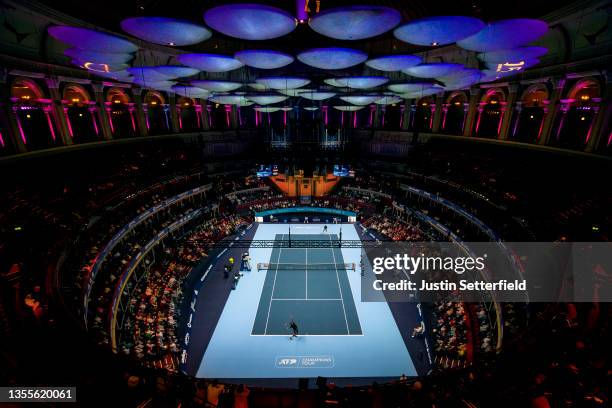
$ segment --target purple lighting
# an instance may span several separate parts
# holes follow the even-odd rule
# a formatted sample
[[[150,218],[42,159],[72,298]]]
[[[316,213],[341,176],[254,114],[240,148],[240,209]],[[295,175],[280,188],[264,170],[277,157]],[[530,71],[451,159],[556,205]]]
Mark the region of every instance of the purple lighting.
[[[131,67],[126,69],[126,71],[133,75],[135,82],[156,82],[168,80],[170,79],[170,77],[159,71],[155,69],[157,67]]]
[[[181,96],[199,98],[205,98],[209,95],[208,91],[202,89],[198,87],[181,85],[173,85],[170,89],[174,92]]]
[[[412,21],[399,27],[393,31],[396,38],[407,43],[425,46],[437,46],[450,44],[463,39],[478,32],[484,27],[484,23],[480,20],[475,18],[460,16],[438,16],[434,17],[428,17]]]
[[[477,33],[456,43],[462,48],[473,51],[481,52],[485,52],[501,50],[513,48],[529,43],[538,39],[547,32],[548,28],[547,24],[543,21],[534,19],[506,19],[487,24],[484,28]]]
[[[342,105],[338,106],[334,106],[332,107],[340,111],[357,111],[362,109],[366,106],[365,105],[361,106],[349,106]]]
[[[367,60],[367,54],[363,51],[347,48],[314,48],[300,53],[297,57],[302,63],[314,67],[327,70],[334,69],[344,69],[361,63]]]
[[[424,78],[432,78],[451,75],[463,69],[465,67],[461,64],[453,63],[426,63],[422,64],[402,70],[402,72],[415,77]]]
[[[299,96],[310,100],[323,100],[328,99],[333,97],[337,94],[333,92],[322,92],[320,91],[316,92],[308,91],[304,91],[299,93]]]
[[[64,55],[65,55],[79,61],[89,61],[100,64],[107,64],[111,65],[116,64],[122,64],[126,63],[132,59],[133,55],[129,53],[105,53],[85,50],[77,48],[69,48],[64,51]]]
[[[183,54],[178,56],[177,55],[177,60],[184,65],[208,72],[225,72],[237,69],[244,65],[240,62],[232,57],[216,54]]]
[[[269,89],[293,89],[302,87],[308,85],[311,81],[308,79],[296,77],[264,77],[256,80],[256,82],[264,86]]]
[[[397,93],[401,93],[419,91],[432,88],[436,85],[431,82],[414,82],[412,83],[402,83],[389,85],[388,88],[390,90]]]
[[[221,5],[210,9],[204,13],[204,19],[208,26],[228,36],[249,40],[264,40],[271,39],[283,36],[294,30],[296,26],[296,22],[295,18],[285,11],[277,8],[259,4],[243,3],[233,4]]]
[[[396,10],[391,8],[379,6],[370,6],[359,5],[353,6],[329,9],[321,12],[311,19],[309,24],[312,29],[322,35],[333,38],[343,40],[358,40],[372,37],[380,35],[390,30],[398,24],[401,20],[401,14]]]
[[[182,46],[196,44],[209,39],[212,35],[211,31],[204,27],[189,21],[172,18],[162,17],[135,17],[126,19],[121,22],[121,28],[128,33],[136,37],[149,42],[157,44],[173,46]]]
[[[248,95],[247,98],[252,101],[258,104],[263,105],[267,105],[284,101],[289,98],[288,97],[284,95],[262,95],[257,94],[253,95]]]
[[[57,40],[77,48],[100,52],[115,53],[132,53],[137,51],[138,47],[133,43],[123,38],[102,32],[80,27],[64,26],[53,26],[48,28],[48,33]]]
[[[348,96],[340,96],[339,98],[344,101],[355,105],[367,105],[372,103],[381,98],[381,95],[350,95]]]
[[[226,81],[204,80],[192,80],[190,85],[212,92],[228,92],[239,88],[243,85],[238,82]]]
[[[368,60],[365,64],[370,67],[382,71],[400,71],[409,67],[420,64],[422,62],[422,58],[418,56],[412,55],[390,55]]]
[[[234,57],[245,65],[256,68],[263,69],[276,69],[290,64],[294,61],[294,57],[288,54],[272,50],[243,50],[235,53]]]
[[[165,76],[172,79],[182,77],[186,77],[194,75],[200,72],[200,70],[194,68],[178,66],[157,66],[153,67],[156,71]]]
[[[534,46],[529,46],[525,47],[521,47],[489,52],[478,54],[478,59],[484,62],[491,63],[502,63],[510,61],[517,61],[534,59],[544,55],[548,52],[548,49],[544,47]]]
[[[388,82],[390,80],[386,77],[378,76],[360,76],[358,77],[348,77],[336,78],[336,83],[343,87],[353,88],[358,89],[366,89],[380,86]]]

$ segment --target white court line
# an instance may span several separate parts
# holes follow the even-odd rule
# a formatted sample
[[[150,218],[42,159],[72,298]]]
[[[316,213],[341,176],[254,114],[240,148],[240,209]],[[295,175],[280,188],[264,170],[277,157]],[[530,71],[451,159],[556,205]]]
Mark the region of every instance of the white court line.
[[[308,299],[308,249],[306,246],[305,251],[305,298]]]
[[[339,293],[340,291],[340,295],[342,302],[342,306],[345,319],[345,321],[347,329],[347,334],[351,335],[350,334],[350,330],[348,324],[348,320],[346,314],[341,287],[340,285],[339,278],[338,270],[335,255],[334,248],[331,248],[332,253],[334,261],[334,264],[337,278]],[[329,235],[329,239],[331,243],[331,235]]]
[[[364,336],[364,334],[300,334],[302,335],[298,335],[298,337],[355,337]],[[291,337],[291,334],[250,334],[250,336],[255,337]]]
[[[279,248],[279,253],[277,259],[277,267],[276,267],[274,272],[275,272],[272,291],[266,320],[266,324],[264,332],[264,336],[267,332],[268,322],[271,309],[272,300],[274,293],[275,285],[278,269],[278,265],[282,251],[282,247]],[[282,234],[281,240],[284,240],[284,235],[286,234]]]
[[[295,298],[274,298],[271,300],[276,301],[276,300],[283,301],[342,301],[342,299],[338,298],[337,299],[329,298],[311,298],[307,299]]]

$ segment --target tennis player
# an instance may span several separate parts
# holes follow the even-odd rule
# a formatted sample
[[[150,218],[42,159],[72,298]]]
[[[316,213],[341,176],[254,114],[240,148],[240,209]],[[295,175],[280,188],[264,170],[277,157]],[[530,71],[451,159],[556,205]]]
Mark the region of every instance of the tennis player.
[[[289,323],[289,327],[292,331],[292,335],[290,338],[291,341],[293,338],[297,338],[299,333],[298,327],[296,323],[292,318]]]

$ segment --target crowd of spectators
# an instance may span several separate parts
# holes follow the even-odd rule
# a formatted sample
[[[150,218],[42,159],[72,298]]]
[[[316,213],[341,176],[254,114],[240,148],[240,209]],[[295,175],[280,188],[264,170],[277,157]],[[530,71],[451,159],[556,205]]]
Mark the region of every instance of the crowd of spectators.
[[[379,214],[370,217],[362,221],[362,225],[367,228],[370,228],[390,239],[394,241],[423,241],[425,236],[417,224],[410,224],[404,220],[392,219],[386,216]]]
[[[182,301],[183,286],[185,279],[195,266],[205,258],[212,242],[219,241],[247,224],[243,218],[233,215],[231,216],[213,217],[200,224],[196,230],[184,237],[178,242],[166,242],[163,250],[156,259],[154,264],[145,266],[145,278],[136,283],[131,296],[122,331],[121,351],[140,360],[156,360],[163,361],[164,355],[178,356],[180,349],[177,338],[180,305]],[[175,369],[161,363],[168,369]]]
[[[432,310],[433,318],[433,326],[431,329],[431,333],[434,343],[434,352],[437,359],[445,363],[445,359],[464,361],[467,359],[468,339],[468,327],[465,307],[463,303],[448,302],[440,303],[434,305]]]

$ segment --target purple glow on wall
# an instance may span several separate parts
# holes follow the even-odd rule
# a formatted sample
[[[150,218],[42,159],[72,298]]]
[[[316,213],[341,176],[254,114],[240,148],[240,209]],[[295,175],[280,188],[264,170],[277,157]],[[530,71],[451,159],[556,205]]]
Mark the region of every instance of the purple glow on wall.
[[[450,44],[470,36],[480,31],[486,25],[480,20],[472,17],[458,16],[436,16],[414,20],[395,29],[394,34],[396,38],[407,43],[425,46],[437,46]]]
[[[534,19],[506,19],[487,24],[484,28],[477,33],[456,43],[462,48],[473,51],[481,52],[485,52],[501,50],[512,48],[527,44],[540,38],[548,31],[548,26],[546,22]]]
[[[117,36],[98,31],[80,27],[66,26],[60,25],[49,27],[47,31],[52,37],[59,41],[77,48],[99,52],[116,53],[132,53],[137,51],[138,47],[133,43],[127,40]]]
[[[343,40],[358,40],[378,36],[394,28],[401,20],[401,14],[396,10],[388,7],[364,5],[354,5],[356,6],[340,7],[326,10],[319,13],[310,20],[309,24],[312,29],[322,35],[333,38]]]
[[[314,48],[300,53],[297,57],[302,63],[314,67],[327,70],[334,69],[342,69],[357,65],[367,60],[367,54],[364,52],[359,50],[347,48]]]
[[[248,40],[264,40],[276,38],[286,35],[295,29],[296,25],[296,21],[294,17],[282,9],[260,4],[244,3],[238,4],[229,4],[217,6],[210,9],[204,13],[204,20],[208,26],[226,35],[237,38]]]
[[[143,40],[158,44],[173,46],[182,46],[196,44],[206,40],[212,36],[212,32],[204,27],[187,20],[164,17],[135,17],[126,19],[121,22],[121,28],[128,33]]]

